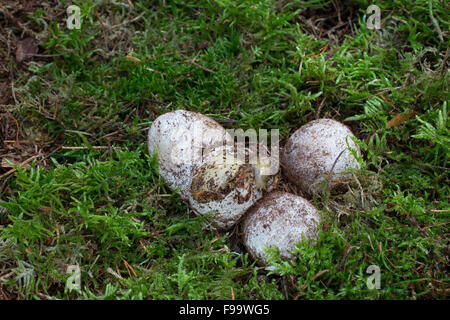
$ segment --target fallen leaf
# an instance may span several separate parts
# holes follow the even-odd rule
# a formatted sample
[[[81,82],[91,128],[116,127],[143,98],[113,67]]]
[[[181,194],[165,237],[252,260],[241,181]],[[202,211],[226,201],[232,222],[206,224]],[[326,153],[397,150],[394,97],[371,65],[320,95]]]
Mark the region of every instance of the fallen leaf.
[[[128,61],[139,63],[140,63],[144,62],[140,59],[135,57],[133,57],[133,50],[129,52],[125,58]]]
[[[9,159],[3,158],[0,164],[0,167],[3,168],[14,168],[12,167],[14,166],[9,163],[10,162],[15,165],[20,165],[21,163],[21,162],[11,159]],[[26,164],[21,167],[28,169],[29,168],[29,164]]]
[[[37,53],[38,51],[37,41],[33,38],[29,37],[18,42],[16,52],[16,59],[19,63],[31,58],[32,55]]]
[[[209,43],[208,41],[205,41],[203,42],[198,45],[198,48],[199,50],[204,49],[207,47],[208,47]]]
[[[43,208],[38,208],[38,212],[39,211],[44,214],[50,214],[52,213],[52,209],[49,207],[41,207]]]
[[[401,114],[397,114],[386,124],[386,128],[397,127],[404,123],[406,121],[411,118],[416,114],[417,114],[415,111],[411,110],[409,111]]]

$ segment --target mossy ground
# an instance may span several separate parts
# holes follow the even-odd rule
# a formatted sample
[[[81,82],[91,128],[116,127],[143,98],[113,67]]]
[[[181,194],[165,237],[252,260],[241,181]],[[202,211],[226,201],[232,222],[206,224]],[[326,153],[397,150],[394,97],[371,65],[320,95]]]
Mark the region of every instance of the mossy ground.
[[[15,6],[19,1],[9,0],[0,6],[2,33],[0,88],[5,94],[1,101],[0,233],[0,299],[423,299],[448,298],[449,266],[449,124],[448,120],[449,10],[447,1],[377,1],[381,9],[381,30],[369,30],[366,25],[368,1],[259,1],[253,0],[145,1],[72,1],[81,8],[81,30],[68,30],[65,23],[68,2],[51,0]],[[282,262],[273,252],[271,271],[256,266],[237,241],[234,233],[218,233],[202,227],[202,218],[196,217],[160,179],[155,161],[146,150],[146,130],[158,115],[179,108],[201,112],[229,127],[279,129],[283,139],[306,122],[324,116],[344,122],[353,129],[363,150],[362,168],[342,195],[323,194],[310,199],[325,217],[319,241],[314,245],[306,243],[298,246],[295,260]],[[38,55],[17,63],[13,44],[29,33],[39,39]],[[81,290],[67,289],[67,267],[78,264],[81,271]],[[381,289],[371,291],[367,286],[368,266],[377,265],[381,271]],[[7,159],[26,164],[10,175]],[[5,8],[23,24],[17,24],[5,15]]]

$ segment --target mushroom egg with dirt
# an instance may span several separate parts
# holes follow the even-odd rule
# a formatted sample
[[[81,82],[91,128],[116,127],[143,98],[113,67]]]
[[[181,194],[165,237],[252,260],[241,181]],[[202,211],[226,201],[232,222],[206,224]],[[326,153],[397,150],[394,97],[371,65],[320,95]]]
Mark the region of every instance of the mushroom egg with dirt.
[[[278,249],[282,258],[288,259],[292,258],[291,250],[295,249],[295,244],[302,241],[303,237],[307,240],[316,240],[318,235],[318,225],[321,220],[321,216],[317,209],[305,199],[299,196],[284,192],[276,191],[270,193],[261,200],[253,207],[248,211],[243,220],[243,243],[252,257],[256,260],[258,264],[263,266],[267,264],[267,255],[266,250],[274,247]]]
[[[270,189],[274,179],[260,178],[264,168],[258,164],[252,164],[236,156],[232,136],[217,122],[200,114],[183,110],[177,110],[158,117],[151,126],[148,136],[148,147],[150,154],[157,153],[160,175],[173,191],[178,190],[181,197],[195,213],[202,215],[213,213],[210,220],[215,228],[225,230],[231,228],[257,200],[261,198],[266,191]]]
[[[354,135],[348,127],[341,123],[332,119],[318,119],[305,124],[292,134],[281,153],[281,163],[284,174],[286,175],[290,182],[298,186],[305,192],[312,194],[318,192],[324,187],[328,190],[334,190],[350,179],[350,174],[347,172],[352,169],[359,169],[360,167],[356,157],[360,156],[360,147],[353,141]],[[322,185],[326,182],[326,186]]]

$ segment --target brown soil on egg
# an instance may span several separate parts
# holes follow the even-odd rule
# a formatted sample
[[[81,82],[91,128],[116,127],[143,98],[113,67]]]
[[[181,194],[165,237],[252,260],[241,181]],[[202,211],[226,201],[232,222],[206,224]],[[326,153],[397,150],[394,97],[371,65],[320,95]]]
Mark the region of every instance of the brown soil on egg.
[[[359,168],[359,165],[347,149],[346,143],[359,154],[360,152],[359,148],[350,137],[354,136],[350,129],[345,125],[333,119],[316,119],[302,126],[291,135],[287,141],[280,155],[280,161],[283,169],[283,173],[291,183],[298,186],[306,193],[315,193],[321,189],[321,182],[325,180],[327,190],[333,192],[339,191],[347,179],[339,174],[347,169],[354,168]]]
[[[273,245],[279,247],[282,258],[291,258],[289,251],[294,248],[295,243],[300,242],[303,234],[306,239],[316,239],[318,234],[318,229],[317,225],[321,219],[320,213],[306,199],[286,192],[275,191],[268,194],[249,210],[243,220],[242,227],[242,241],[250,255],[256,259],[259,265],[265,266],[266,262],[265,255],[263,251],[263,247]]]

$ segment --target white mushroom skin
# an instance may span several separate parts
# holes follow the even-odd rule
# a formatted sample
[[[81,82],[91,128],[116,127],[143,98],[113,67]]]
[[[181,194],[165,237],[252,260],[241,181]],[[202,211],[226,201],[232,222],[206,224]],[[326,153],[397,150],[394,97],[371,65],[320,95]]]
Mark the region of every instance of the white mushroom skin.
[[[253,207],[248,211],[243,220],[243,243],[252,257],[256,260],[259,265],[264,266],[267,264],[267,258],[265,250],[271,247],[278,247],[281,258],[288,259],[292,258],[291,252],[294,248],[295,244],[302,241],[302,235],[304,235],[305,239],[315,241],[318,236],[318,227],[321,220],[321,216],[314,206],[305,199],[290,193],[276,191],[268,194]]]
[[[195,168],[193,172],[191,187],[187,195],[191,208],[198,213],[203,214],[210,212],[216,212],[212,220],[219,229],[228,229],[234,225],[244,214],[247,210],[263,196],[265,190],[269,188],[269,184],[261,186],[256,178],[257,167],[235,159],[229,162],[228,161],[234,158],[234,153],[228,147],[219,147],[207,155],[203,164]],[[221,158],[223,151],[226,155],[226,160],[221,162]]]
[[[350,151],[348,146],[360,156],[360,148],[353,140],[354,135],[348,127],[341,123],[332,119],[324,119],[326,118],[312,121],[299,128],[288,140],[281,154],[281,164],[285,174],[290,181],[298,186],[304,191],[311,194],[315,193],[321,190],[324,180],[328,180],[327,186],[328,190],[334,189],[350,178],[349,175],[341,173],[350,169],[359,169],[360,165]]]
[[[207,152],[219,146],[222,146],[227,139],[231,139],[231,137],[219,123],[210,118],[198,113],[182,110],[177,110],[162,115],[155,119],[150,128],[148,134],[148,149],[151,156],[156,150],[157,154],[160,174],[172,190],[180,188],[180,194],[184,197],[191,184],[192,171],[202,160],[202,152]]]
[[[211,212],[215,215],[210,219],[215,228],[225,230],[231,228],[254,203],[263,196],[264,192],[270,188],[273,179],[261,179],[260,169],[258,165],[252,165],[234,158],[234,151],[233,144],[226,146],[225,142],[233,139],[218,123],[207,117],[197,113],[182,110],[178,110],[158,117],[151,126],[148,136],[148,148],[150,153],[157,152],[160,174],[172,190],[177,189],[182,199],[188,202],[191,209],[198,214],[203,215]],[[207,128],[203,133],[197,132],[198,127]],[[194,157],[190,156],[194,151]]]

